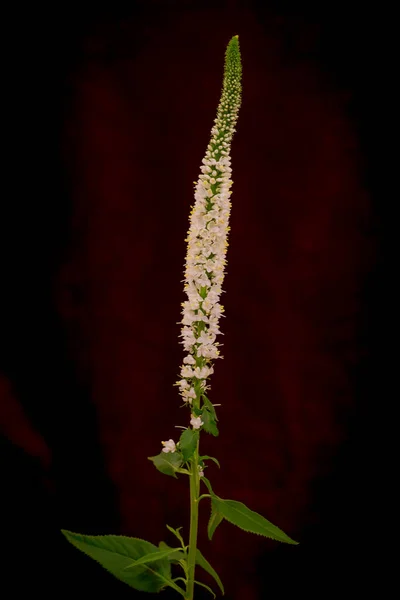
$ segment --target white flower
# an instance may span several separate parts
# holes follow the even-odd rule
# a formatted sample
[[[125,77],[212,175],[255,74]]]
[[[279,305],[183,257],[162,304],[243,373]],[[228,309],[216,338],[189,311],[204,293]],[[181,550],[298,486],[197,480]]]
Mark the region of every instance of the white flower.
[[[216,336],[215,334],[203,331],[202,331],[200,335],[197,339],[197,342],[201,344],[208,345],[212,344],[215,340]]]
[[[198,465],[198,467],[199,477],[203,477],[204,475],[204,471],[202,467],[200,466],[202,465]]]
[[[191,418],[190,423],[195,430],[200,429],[200,428],[203,424],[203,423],[200,417],[196,417],[195,415],[191,414]]]
[[[167,453],[172,452],[172,453],[176,451],[176,446],[175,442],[171,439],[167,440],[169,441],[163,441],[161,442],[164,447],[163,446],[162,452]]]
[[[197,367],[193,370],[194,374],[194,376],[198,379],[206,379],[209,375],[213,373],[213,368],[211,367],[205,366],[203,367]]]
[[[176,382],[176,386],[177,384],[180,388],[182,390],[190,387],[190,384],[184,379],[179,380],[181,381]]]
[[[184,401],[189,403],[190,404],[191,404],[193,399],[196,398],[196,393],[193,387],[189,389],[182,390],[181,393],[182,396]]]
[[[196,363],[196,361],[192,355],[190,354],[183,358],[183,363],[186,364],[192,365]]]
[[[215,359],[219,358],[219,352],[218,348],[214,345],[202,345],[197,348],[197,352],[198,356],[201,356],[205,358]]]
[[[225,271],[231,204],[231,161],[229,155],[231,142],[241,101],[241,71],[240,54],[236,35],[227,46],[223,90],[216,117],[211,132],[211,139],[200,169],[201,173],[195,186],[195,202],[192,207],[187,242],[184,287],[187,298],[182,304],[182,323],[181,342],[186,352],[180,374],[185,384],[180,384],[180,392],[185,402],[190,403],[196,396],[192,391],[192,379],[196,378],[201,391],[207,389],[206,380],[213,372],[211,361],[220,357],[216,337],[221,334],[218,323],[223,311],[220,301]],[[191,425],[197,430],[201,425],[201,419],[192,415]]]
[[[192,368],[190,366],[184,365],[181,369],[181,377],[184,378],[191,378],[194,376],[194,372]]]

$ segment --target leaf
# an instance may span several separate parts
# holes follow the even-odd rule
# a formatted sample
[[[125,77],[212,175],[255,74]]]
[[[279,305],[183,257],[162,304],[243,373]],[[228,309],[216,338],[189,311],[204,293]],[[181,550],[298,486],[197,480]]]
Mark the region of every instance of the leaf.
[[[184,550],[182,549],[175,549],[175,553],[167,559],[171,562],[178,563],[179,563],[183,560],[184,561],[186,560],[186,556],[187,556]],[[161,541],[160,543],[159,541],[159,549],[162,550],[174,550],[174,549],[167,545],[165,542]]]
[[[215,458],[211,456],[205,455],[200,457],[199,456],[200,460],[211,460],[221,469],[219,461]]]
[[[216,596],[212,589],[210,587],[203,583],[196,580],[194,580],[194,583],[203,587],[209,591],[212,595],[215,600]]]
[[[183,431],[180,438],[179,443],[179,447],[183,457],[183,461],[186,462],[192,457],[196,449],[199,436],[199,431],[187,428]]]
[[[192,406],[191,411],[196,417],[201,416],[202,412],[203,411],[199,408],[193,407]]]
[[[223,595],[224,595],[224,588],[222,583],[217,573],[216,572],[210,564],[205,558],[202,554],[199,549],[197,549],[196,554],[196,564],[197,564],[211,575],[214,579],[218,585]]]
[[[177,537],[177,538],[181,543],[182,547],[185,547],[185,544],[183,539],[180,533],[178,532],[183,528],[181,527],[175,529],[168,525],[166,525],[167,529]]]
[[[212,489],[212,487],[210,481],[204,476],[200,478],[200,481],[204,483],[206,486],[210,494],[210,495],[214,497],[215,495]]]
[[[213,495],[211,506],[211,513],[208,525],[208,536],[211,541],[216,529],[223,519],[223,515],[219,512],[218,508],[214,501],[215,497]]]
[[[202,394],[203,402],[205,406],[211,413],[215,421],[219,421],[218,420],[216,413],[215,408],[211,402],[206,395]]]
[[[140,539],[114,535],[96,536],[89,536],[62,530],[62,532],[68,541],[78,549],[96,561],[104,568],[117,578],[132,587],[140,591],[151,592],[158,592],[166,586],[170,586],[184,595],[182,591],[171,579],[171,569],[169,561],[165,559],[158,560],[150,565],[144,564],[130,570],[125,569],[134,561],[147,554],[158,551],[157,547],[149,542]]]
[[[208,433],[209,433],[214,436],[218,436],[220,434],[219,433],[214,416],[212,414],[207,408],[203,408],[201,416],[201,418],[203,422],[203,429]]]
[[[183,461],[180,453],[176,452],[171,453],[167,453],[161,452],[158,456],[148,457],[154,464],[155,466],[161,473],[172,476],[176,478],[176,473]]]
[[[221,516],[231,523],[245,531],[260,535],[282,542],[290,544],[297,545],[298,543],[285,534],[281,529],[274,525],[261,515],[251,510],[242,503],[231,500],[225,500],[218,497],[214,496],[212,500],[213,509],[216,514]]]
[[[147,564],[155,562],[162,559],[167,558],[170,560],[173,558],[179,558],[183,551],[179,548],[168,548],[159,551],[149,553],[143,556],[129,565],[124,569],[132,568],[136,567],[142,564]]]

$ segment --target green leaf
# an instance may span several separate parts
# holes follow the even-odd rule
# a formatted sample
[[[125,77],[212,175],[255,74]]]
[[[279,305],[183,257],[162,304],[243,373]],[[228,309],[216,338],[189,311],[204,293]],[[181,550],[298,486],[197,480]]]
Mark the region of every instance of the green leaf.
[[[167,453],[161,452],[158,456],[148,457],[154,464],[155,466],[161,473],[172,476],[176,478],[176,473],[179,468],[182,464],[183,460],[181,454],[177,452]]]
[[[205,406],[211,413],[215,421],[219,421],[218,420],[216,413],[215,408],[211,402],[206,395],[202,394],[202,396],[203,402]]]
[[[264,536],[285,543],[297,545],[298,543],[285,534],[281,529],[274,525],[261,515],[251,510],[242,503],[231,500],[225,500],[218,497],[214,496],[212,500],[213,509],[216,515],[220,515],[228,521],[245,531]]]
[[[203,429],[208,433],[209,433],[214,436],[218,436],[220,434],[219,433],[214,416],[212,414],[207,408],[203,408],[201,416],[201,418],[203,422]]]
[[[212,595],[215,600],[216,596],[212,589],[210,587],[203,583],[196,580],[194,580],[194,583],[202,587],[203,587],[209,591]]]
[[[211,541],[216,529],[223,519],[223,515],[219,512],[218,508],[215,502],[214,503],[215,496],[213,496],[211,506],[211,513],[208,525],[208,536]]]
[[[170,550],[171,552],[171,556],[167,559],[171,562],[176,563],[181,563],[182,560],[185,561],[187,556],[185,551],[182,549],[174,549],[164,542],[162,541],[160,542],[159,543],[159,549],[162,550]],[[173,551],[176,553],[172,554],[172,552]]]
[[[199,436],[199,431],[188,428],[183,431],[180,438],[179,443],[179,447],[183,457],[183,461],[186,462],[192,457],[196,449]]]
[[[152,552],[143,556],[129,565],[125,569],[132,568],[136,567],[142,564],[147,564],[155,562],[162,559],[167,558],[170,560],[173,558],[180,558],[182,551],[180,548],[167,548],[169,549],[164,549],[157,552]]]
[[[151,592],[158,592],[166,586],[170,586],[184,595],[181,589],[171,579],[171,568],[168,559],[161,559],[150,564],[143,564],[130,570],[126,570],[133,560],[137,560],[143,556],[153,552],[158,552],[158,547],[142,539],[115,535],[95,536],[89,536],[62,530],[63,534],[71,544],[97,562],[104,568],[117,578],[132,587],[140,591]]]
[[[215,495],[212,489],[212,487],[210,481],[204,476],[200,478],[200,481],[204,483],[206,486],[210,494],[214,497]]]
[[[212,456],[204,455],[199,457],[201,461],[208,460],[212,460],[220,469],[220,464],[218,460]]]
[[[179,533],[182,528],[182,527],[175,529],[168,525],[166,525],[167,529],[176,536],[179,541],[180,541],[183,548],[185,548],[185,544],[183,538],[180,533]]]
[[[223,595],[224,595],[224,588],[222,583],[217,573],[216,572],[210,564],[205,558],[202,554],[199,549],[197,549],[196,554],[196,564],[197,564],[211,575],[214,579],[218,585]]]

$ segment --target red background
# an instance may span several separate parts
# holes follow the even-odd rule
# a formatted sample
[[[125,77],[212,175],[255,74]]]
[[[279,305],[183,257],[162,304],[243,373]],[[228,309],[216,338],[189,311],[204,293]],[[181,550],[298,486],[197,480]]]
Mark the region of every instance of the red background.
[[[28,588],[49,598],[60,584],[65,594],[110,593],[113,598],[143,597],[106,574],[66,544],[59,528],[95,534],[120,533],[154,541],[169,540],[164,524],[188,527],[188,483],[158,474],[146,457],[160,452],[160,440],[178,436],[174,426],[188,421],[174,387],[183,353],[178,341],[185,239],[193,190],[219,100],[225,47],[231,36],[239,33],[243,63],[243,102],[232,147],[233,186],[231,231],[226,281],[223,360],[216,363],[210,397],[220,404],[220,438],[204,437],[203,450],[221,459],[221,472],[211,466],[209,475],[219,496],[244,501],[301,542],[299,547],[279,545],[222,524],[210,544],[205,535],[209,507],[203,506],[199,545],[225,581],[227,600],[267,598],[274,591],[285,598],[302,592],[317,598],[338,590],[359,591],[372,588],[364,577],[374,559],[363,517],[376,503],[372,474],[376,468],[370,433],[376,421],[371,412],[380,374],[379,292],[382,274],[382,206],[377,185],[378,127],[371,109],[377,73],[367,35],[373,17],[318,10],[293,11],[287,2],[150,2],[78,10],[64,5],[25,17],[19,50],[11,52],[15,66],[11,101],[18,113],[12,151],[18,164],[4,224],[5,253],[0,379],[0,427],[2,450],[2,498],[11,582],[15,594]]]

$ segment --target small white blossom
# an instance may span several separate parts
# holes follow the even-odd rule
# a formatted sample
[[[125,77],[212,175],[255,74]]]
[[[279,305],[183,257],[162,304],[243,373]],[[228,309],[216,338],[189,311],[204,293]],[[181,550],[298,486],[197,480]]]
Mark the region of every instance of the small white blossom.
[[[194,374],[194,376],[198,379],[206,379],[209,375],[213,373],[213,368],[211,367],[205,366],[203,367],[197,367],[193,370]]]
[[[200,417],[196,417],[196,416],[192,414],[191,417],[190,423],[195,430],[200,429],[200,428],[203,424],[203,423]]]
[[[172,453],[176,451],[176,446],[175,442],[171,439],[167,440],[169,441],[163,441],[161,442],[164,447],[163,446],[162,452],[167,453]]]
[[[183,358],[183,363],[186,364],[192,365],[196,363],[196,361],[192,355],[190,354]]]
[[[181,369],[181,374],[182,378],[191,378],[195,376],[195,374],[193,370],[190,366],[184,365]]]
[[[198,467],[199,477],[203,477],[204,475],[204,471],[202,467],[200,466],[202,465],[198,465]]]
[[[181,394],[184,401],[189,403],[190,405],[195,397],[196,399],[196,393],[193,387],[191,388],[182,390]]]
[[[202,357],[211,359],[215,359],[219,358],[219,352],[218,348],[214,345],[202,345],[197,348],[197,352],[198,356],[202,356]]]
[[[182,379],[176,383],[180,388],[182,390],[190,387],[190,384],[184,379]]]

